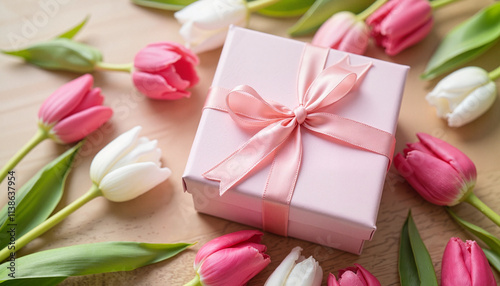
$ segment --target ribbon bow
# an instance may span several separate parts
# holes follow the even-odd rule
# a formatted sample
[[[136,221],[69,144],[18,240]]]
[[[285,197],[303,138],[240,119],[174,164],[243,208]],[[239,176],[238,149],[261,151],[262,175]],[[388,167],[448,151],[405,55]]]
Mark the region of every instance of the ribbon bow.
[[[392,134],[365,124],[327,112],[323,109],[333,105],[347,95],[372,64],[351,67],[347,56],[337,63],[323,70],[328,54],[328,49],[307,45],[303,53],[297,81],[298,105],[293,109],[283,105],[263,98],[250,86],[241,85],[229,91],[215,87],[209,97],[207,107],[228,112],[232,119],[242,128],[260,129],[257,133],[225,159],[202,175],[206,178],[220,182],[220,196],[247,177],[255,170],[272,159],[272,163],[263,195],[263,229],[283,235],[287,234],[289,206],[301,166],[302,150],[301,129],[303,128],[328,140],[383,155],[391,159],[394,148],[395,139]],[[225,109],[209,102],[214,98],[222,98],[225,94]]]

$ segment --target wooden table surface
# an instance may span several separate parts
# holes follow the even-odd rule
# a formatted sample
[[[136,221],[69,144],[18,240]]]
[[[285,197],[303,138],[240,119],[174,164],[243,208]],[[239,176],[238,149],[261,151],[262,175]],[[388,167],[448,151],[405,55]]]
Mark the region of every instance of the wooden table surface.
[[[218,49],[200,55],[201,64],[197,67],[201,81],[192,91],[192,98],[175,101],[153,101],[138,93],[134,88],[129,74],[116,72],[94,72],[95,86],[101,87],[106,98],[105,104],[116,110],[113,118],[98,131],[90,135],[67,181],[66,190],[58,210],[81,195],[91,186],[88,171],[93,156],[104,146],[119,134],[137,125],[143,125],[143,135],[159,140],[159,146],[163,151],[162,162],[172,170],[172,176],[168,180],[147,193],[129,202],[113,203],[103,198],[95,199],[71,215],[59,225],[25,247],[20,254],[83,243],[110,241],[138,241],[155,243],[198,242],[196,246],[172,259],[133,271],[69,278],[62,285],[181,285],[191,280],[195,273],[192,266],[196,252],[204,243],[218,236],[250,227],[195,212],[191,196],[182,191],[181,178],[200,117],[207,90],[211,83],[220,53]],[[103,53],[105,62],[118,63],[130,63],[136,52],[149,43],[165,40],[183,42],[178,32],[180,26],[173,17],[173,13],[135,6],[128,1],[22,0],[0,2],[0,49],[9,50],[51,38],[90,15],[89,23],[74,39],[98,48]],[[475,162],[478,172],[476,195],[500,213],[500,197],[498,184],[500,180],[500,103],[498,99],[487,113],[471,124],[460,128],[449,128],[423,98],[436,84],[437,80],[426,82],[419,79],[429,58],[445,34],[453,27],[493,1],[489,0],[463,0],[435,11],[435,26],[429,36],[419,44],[393,57],[386,56],[380,48],[371,44],[365,55],[411,66],[405,91],[396,135],[397,141],[396,152],[403,150],[405,142],[416,140],[415,132],[425,132],[448,141],[466,153]],[[286,238],[266,233],[263,239],[272,260],[271,264],[251,281],[248,285],[261,285],[294,246],[302,246],[304,256],[313,255],[325,270],[323,286],[329,271],[336,274],[339,269],[359,263],[373,273],[383,285],[399,285],[397,266],[400,230],[410,207],[422,237],[429,251],[439,279],[442,254],[450,237],[457,236],[465,240],[474,238],[452,221],[443,208],[424,201],[396,172],[392,166],[387,176],[377,223],[378,229],[372,241],[366,242],[363,253],[359,256],[292,238]],[[0,54],[0,164],[4,164],[37,130],[37,112],[40,105],[55,89],[78,76],[74,73],[47,71],[24,63],[18,59]],[[18,183],[23,184],[43,166],[69,148],[46,140],[30,153],[15,169]],[[276,19],[253,14],[248,28],[287,37],[286,31],[298,18]],[[500,237],[500,229],[468,205],[463,204],[453,208],[459,215]],[[491,70],[499,65],[500,43],[469,64]],[[0,187],[0,198],[3,205],[7,199],[7,189],[5,181]],[[312,37],[302,37],[298,40],[310,41]]]

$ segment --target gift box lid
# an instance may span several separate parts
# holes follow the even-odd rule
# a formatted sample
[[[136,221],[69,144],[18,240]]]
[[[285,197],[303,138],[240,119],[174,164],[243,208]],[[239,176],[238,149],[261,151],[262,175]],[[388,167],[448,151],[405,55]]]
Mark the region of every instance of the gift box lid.
[[[307,224],[364,239],[371,239],[374,231],[385,177],[389,160],[383,156],[325,140],[306,130],[301,130],[303,147],[302,164],[290,206],[289,223]],[[214,78],[212,86],[230,90],[239,85],[247,85],[252,87],[264,98],[279,102],[291,108],[297,105],[296,88],[296,79],[302,53],[305,43],[238,27],[232,27],[228,34]],[[360,84],[330,110],[336,114],[378,128],[394,135],[408,67],[358,55],[348,54],[352,65],[373,63]],[[211,109],[204,109],[184,174],[184,180],[192,180],[200,182],[212,188],[218,188],[218,182],[205,179],[202,174],[231,154],[255,134],[238,127],[227,113]],[[231,204],[260,213],[262,209],[262,194],[270,167],[269,164],[255,172],[249,178],[223,195],[211,198],[223,203]],[[344,57],[346,53],[330,49],[326,66],[330,66]],[[186,192],[195,192],[187,187]]]

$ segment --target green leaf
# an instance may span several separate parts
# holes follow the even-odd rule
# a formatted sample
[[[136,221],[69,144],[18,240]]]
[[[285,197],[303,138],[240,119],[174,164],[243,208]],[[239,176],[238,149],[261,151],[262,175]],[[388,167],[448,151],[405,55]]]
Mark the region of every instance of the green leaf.
[[[11,235],[7,230],[14,229],[13,237],[20,237],[49,217],[59,202],[62,196],[65,182],[75,158],[83,143],[80,142],[47,165],[19,189],[15,196],[14,206],[7,205],[0,210],[0,221],[2,225],[0,228],[0,250],[9,244]],[[13,206],[15,209],[8,209]]]
[[[411,215],[411,211],[409,211],[407,219],[403,227],[401,236],[400,253],[399,262],[400,280],[402,286],[415,285],[438,286],[437,278],[435,272],[430,256],[421,238]],[[412,255],[408,254],[411,250]]]
[[[303,16],[299,19],[297,23],[288,30],[288,33],[292,36],[299,36],[311,33],[315,31],[329,18],[334,14],[341,11],[349,11],[354,13],[358,13],[363,11],[372,4],[375,0],[359,0],[355,1],[335,0],[317,0]]]
[[[67,31],[63,33],[56,37],[57,38],[63,38],[72,39],[80,30],[87,22],[89,20],[90,16],[88,15],[83,21],[74,27]]]
[[[483,229],[458,217],[451,209],[447,207],[446,210],[457,223],[465,229],[470,232],[477,237],[487,245],[494,251],[497,253],[500,253],[500,239],[499,239],[490,233]]]
[[[489,249],[484,248],[482,249],[490,264],[491,265],[499,272],[500,272],[500,254],[497,253]]]
[[[131,0],[134,4],[145,7],[165,10],[176,11],[180,10],[186,6],[192,3],[196,2],[196,0]]]
[[[53,286],[57,285],[66,279],[68,277],[51,277],[47,278],[33,278],[19,279],[7,280],[3,282],[0,282],[1,286],[24,286],[28,285],[45,286]]]
[[[282,0],[278,2],[265,8],[258,11],[258,13],[268,16],[275,17],[292,17],[299,16],[307,12],[310,7],[315,3],[315,0]]]
[[[155,244],[135,242],[103,242],[99,243],[77,245],[38,252],[24,256],[15,260],[15,279],[38,278],[45,278],[66,277],[111,272],[133,270],[140,267],[162,261],[172,257],[181,252],[193,244],[186,243],[166,244]],[[0,280],[8,280],[12,279],[9,275],[11,272],[9,261],[0,265]]]
[[[470,18],[456,27],[446,35],[431,58],[424,72],[421,76],[424,79],[432,79],[465,63],[483,53],[495,44],[500,35],[500,2],[496,2],[480,11]]]

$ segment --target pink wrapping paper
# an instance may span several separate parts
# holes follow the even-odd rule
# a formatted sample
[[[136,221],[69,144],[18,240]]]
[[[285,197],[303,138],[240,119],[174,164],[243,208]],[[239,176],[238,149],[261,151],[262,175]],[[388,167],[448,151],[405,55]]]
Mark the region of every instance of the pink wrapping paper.
[[[360,254],[364,240],[370,240],[376,228],[376,220],[388,162],[387,157],[330,142],[307,132],[303,132],[303,161],[290,206],[288,235],[354,253]],[[211,109],[204,109],[183,178],[185,190],[193,195],[195,207],[198,211],[261,228],[262,194],[270,166],[265,166],[239,185],[220,196],[218,182],[207,180],[201,175],[229,155],[252,136],[251,132],[239,128],[227,113]],[[253,87],[262,97],[276,101],[292,108],[296,105],[296,78],[304,43],[235,27],[229,32],[212,85],[228,89],[244,84]],[[394,134],[406,75],[407,67],[355,55],[349,55],[353,66],[370,62],[374,64],[357,88],[335,105],[332,110],[338,115],[361,122]],[[346,55],[331,49],[326,66],[332,65]]]

